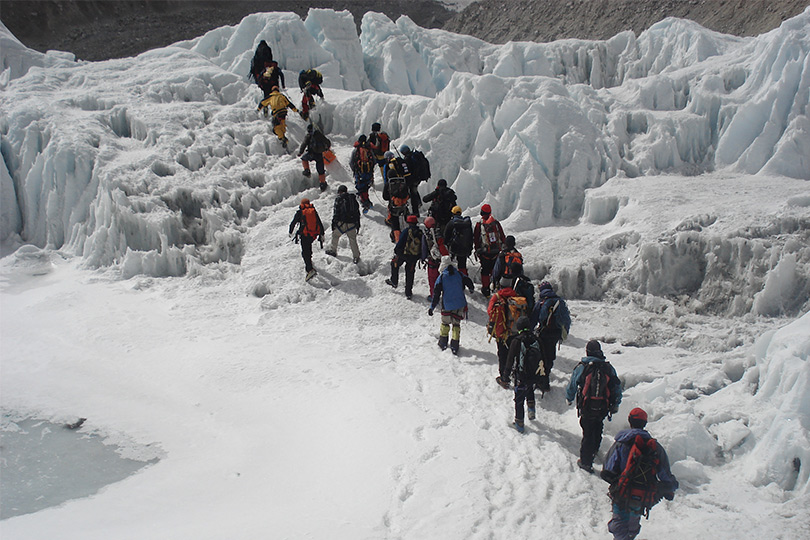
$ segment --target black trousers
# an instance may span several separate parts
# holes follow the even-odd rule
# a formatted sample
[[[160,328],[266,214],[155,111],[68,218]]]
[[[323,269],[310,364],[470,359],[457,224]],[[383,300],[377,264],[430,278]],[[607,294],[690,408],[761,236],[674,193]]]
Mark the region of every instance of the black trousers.
[[[535,404],[534,383],[522,383],[514,387],[515,397],[514,396],[515,404],[515,419],[521,421],[524,419],[524,400],[529,408],[535,408]]]
[[[557,345],[559,338],[555,336],[543,336],[542,333],[539,337],[539,342],[545,375],[538,378],[537,388],[544,392],[550,390],[550,374],[556,357]]]
[[[603,428],[604,417],[590,418],[582,415],[580,422],[583,434],[580,450],[580,459],[583,464],[588,465],[592,465],[601,443]]]
[[[505,369],[508,356],[509,348],[515,336],[510,336],[504,341],[497,340],[497,352],[499,368],[499,375],[503,381],[509,381],[510,374],[505,373]]]
[[[397,262],[391,262],[391,280],[394,285],[398,285],[399,277],[399,269],[404,263],[405,269],[405,292],[408,296],[412,295],[415,273],[416,266],[419,259],[418,256],[406,255],[397,258]]]
[[[312,246],[315,239],[312,237],[301,235],[300,238],[302,257],[305,263],[305,268],[307,272],[313,269],[312,258]]]

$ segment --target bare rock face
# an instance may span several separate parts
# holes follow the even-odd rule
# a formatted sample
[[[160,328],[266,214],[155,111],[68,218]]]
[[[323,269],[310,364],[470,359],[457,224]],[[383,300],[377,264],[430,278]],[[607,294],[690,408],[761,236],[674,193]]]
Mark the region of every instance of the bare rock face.
[[[607,39],[622,31],[631,30],[638,34],[664,18],[675,17],[693,20],[707,28],[724,33],[742,36],[758,35],[777,27],[785,20],[800,14],[810,4],[809,0],[537,0],[529,2],[522,0],[505,0],[498,2],[476,2],[449,20],[442,28],[453,32],[471,35],[492,43],[505,43],[509,41],[534,41],[545,42],[568,38],[593,39]]]
[[[3,0],[0,19],[27,46],[44,52],[49,49],[69,51],[81,59],[94,60],[131,56],[150,49],[193,38],[219,26],[236,24],[247,15],[255,12],[288,11],[305,17],[309,8],[326,8],[351,11],[358,24],[366,11],[383,12],[394,20],[404,14],[424,28],[439,28],[474,36],[493,43],[512,41],[551,41],[564,38],[607,39],[624,30],[632,30],[637,34],[666,17],[691,19],[710,29],[742,36],[757,35],[777,27],[783,21],[799,14],[810,4],[810,0],[531,0],[489,0],[472,4],[459,13],[450,12],[439,2],[432,0],[324,0],[305,3],[288,0],[235,0],[231,1],[197,0],[95,0],[78,2],[69,0]]]
[[[147,50],[198,37],[208,31],[226,25],[236,25],[248,14],[263,12],[293,12],[304,18],[310,8],[325,8],[351,11],[358,25],[366,11],[382,12],[394,19],[406,14],[417,24],[426,28],[439,28],[454,14],[435,0],[316,0],[312,2],[301,2],[290,0],[195,0],[92,0],[78,2],[74,0],[3,0],[0,10],[0,19],[17,38],[29,47],[44,52],[49,49],[73,52],[79,59],[96,60],[132,56]]]

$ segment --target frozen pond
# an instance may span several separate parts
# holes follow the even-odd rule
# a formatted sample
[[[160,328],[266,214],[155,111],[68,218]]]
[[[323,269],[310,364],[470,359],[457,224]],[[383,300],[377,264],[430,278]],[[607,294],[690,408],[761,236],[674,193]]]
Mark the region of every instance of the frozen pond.
[[[126,478],[157,459],[146,462],[123,458],[118,454],[116,446],[105,444],[101,437],[91,434],[77,426],[72,429],[68,426],[35,419],[28,419],[15,422],[4,420],[0,432],[0,474],[2,481],[0,492],[0,519],[31,513],[75,499],[92,495],[105,486]]]

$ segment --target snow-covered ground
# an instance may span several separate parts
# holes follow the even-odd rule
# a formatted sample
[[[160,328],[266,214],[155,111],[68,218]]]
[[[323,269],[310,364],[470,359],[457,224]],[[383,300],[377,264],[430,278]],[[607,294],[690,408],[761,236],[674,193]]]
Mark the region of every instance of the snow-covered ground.
[[[551,533],[562,538],[604,538],[610,513],[605,483],[575,467],[580,435],[576,414],[563,400],[563,388],[588,339],[600,339],[625,384],[622,411],[607,426],[600,459],[630,408],[643,405],[651,416],[650,430],[667,449],[682,488],[673,502],[662,502],[643,523],[642,537],[665,539],[689,537],[800,539],[810,535],[810,363],[810,121],[810,11],[755,39],[725,36],[670,18],[637,37],[627,32],[605,42],[514,43],[498,46],[368,13],[357,36],[350,14],[313,9],[304,21],[291,14],[258,14],[194,40],[127,59],[79,64],[63,53],[36,54],[0,28],[1,235],[4,257],[0,263],[0,397],[5,431],[26,417],[68,423],[85,416],[80,432],[101,434],[126,458],[158,461],[91,496],[1,521],[3,539],[62,538],[520,538]],[[560,350],[551,387],[526,435],[511,430],[512,395],[495,384],[495,345],[486,341],[484,297],[472,294],[459,358],[435,347],[439,320],[427,316],[426,278],[420,270],[413,302],[384,284],[391,252],[379,191],[360,233],[362,261],[354,266],[344,244],[337,259],[315,250],[316,278],[305,284],[300,251],[286,233],[300,196],[309,197],[328,222],[337,184],[352,182],[346,166],[354,138],[379,120],[396,141],[426,150],[434,174],[423,193],[447,177],[467,215],[489,202],[523,253],[530,278],[551,280],[571,304],[573,331]],[[338,162],[328,167],[330,190],[323,194],[300,174],[300,162],[283,152],[255,108],[259,92],[244,79],[257,40],[266,39],[286,71],[289,95],[297,102],[296,71],[315,66],[325,75],[325,99],[316,112],[336,145]],[[305,124],[292,116],[289,137],[300,142]]]

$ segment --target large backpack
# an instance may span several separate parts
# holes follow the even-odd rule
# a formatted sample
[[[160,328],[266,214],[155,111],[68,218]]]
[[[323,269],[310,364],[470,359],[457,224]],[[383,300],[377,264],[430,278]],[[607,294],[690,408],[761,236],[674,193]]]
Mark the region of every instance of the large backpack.
[[[338,196],[335,205],[335,212],[337,220],[344,223],[356,223],[360,220],[359,206],[356,202],[355,196],[347,193]]]
[[[429,162],[423,153],[419,150],[415,150],[410,154],[409,159],[411,166],[413,178],[417,184],[430,178],[431,175]]]
[[[421,251],[423,238],[422,232],[419,228],[410,227],[406,230],[408,231],[408,237],[404,249],[404,255],[421,256]]]
[[[317,128],[312,131],[312,139],[310,145],[310,151],[317,153],[323,153],[331,148],[331,141]]]
[[[613,399],[610,390],[611,383],[610,364],[604,361],[583,363],[584,369],[580,377],[582,384],[578,386],[577,399],[577,409],[580,416],[588,418],[603,418],[609,414]]]
[[[368,147],[358,145],[356,148],[357,151],[356,156],[356,166],[358,171],[362,173],[372,172],[375,160],[371,151]]]
[[[564,300],[558,297],[552,297],[543,300],[543,302],[551,302],[546,319],[539,321],[541,330],[545,328],[559,329],[561,333],[561,340],[564,341],[567,339],[571,323],[570,314]]]
[[[459,219],[454,219],[451,238],[449,239],[448,244],[451,253],[458,255],[467,256],[471,254],[473,246],[473,237],[472,224],[469,217],[464,217]]]
[[[401,177],[389,177],[388,182],[383,191],[383,198],[389,201],[389,209],[393,215],[401,215],[407,211],[407,204],[409,200],[410,192],[405,179]]]
[[[622,511],[634,510],[639,512],[646,517],[650,516],[648,511],[659,501],[657,475],[660,463],[656,440],[652,438],[646,439],[640,435],[636,435],[632,442],[626,443],[631,445],[626,463],[617,480],[611,483],[608,492],[611,499]]]
[[[518,361],[515,369],[516,377],[518,384],[525,384],[532,383],[540,376],[545,375],[544,366],[542,360],[542,354],[538,340],[529,332],[527,332],[527,337],[521,340],[520,351]]]
[[[264,71],[265,63],[273,62],[272,49],[267,45],[266,41],[262,40],[257,47],[251,62],[249,77],[254,79],[258,83],[261,76]]]
[[[322,74],[318,70],[313,69],[301,70],[299,73],[299,88],[304,89],[307,83],[311,83],[316,85],[320,85],[323,81]]]
[[[523,266],[523,261],[522,254],[516,250],[504,253],[504,266],[502,274],[502,278],[507,279],[512,279],[516,276],[513,274],[512,267],[513,263],[518,263]]]
[[[494,254],[500,253],[503,247],[501,235],[499,233],[499,225],[497,221],[493,220],[488,223],[482,222],[480,230],[481,238],[481,245],[485,253]]]
[[[302,222],[301,233],[302,235],[314,238],[320,235],[321,231],[318,225],[318,217],[315,208],[311,204],[305,206],[301,209],[302,215]]]
[[[489,335],[497,340],[502,341],[517,333],[516,323],[518,318],[523,315],[528,315],[528,309],[526,299],[520,296],[507,296],[503,297],[496,293],[493,296],[494,300],[490,303],[491,309],[488,309],[489,322],[488,327]]]

